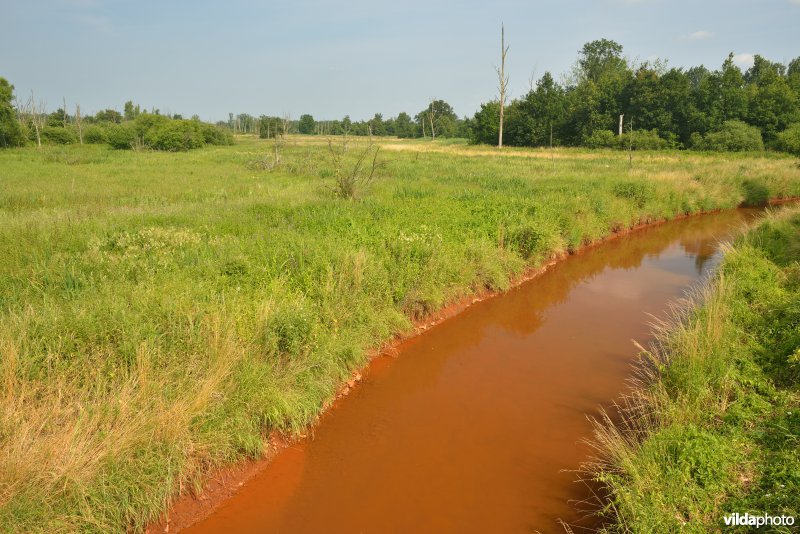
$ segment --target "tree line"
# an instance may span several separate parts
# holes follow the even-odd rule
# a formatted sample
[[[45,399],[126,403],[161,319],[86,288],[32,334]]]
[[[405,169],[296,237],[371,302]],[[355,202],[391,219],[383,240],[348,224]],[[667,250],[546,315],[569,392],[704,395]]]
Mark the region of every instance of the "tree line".
[[[0,147],[22,146],[31,142],[39,146],[43,144],[107,144],[116,149],[128,149],[145,148],[168,151],[183,151],[207,145],[233,145],[233,135],[228,129],[201,121],[197,115],[188,120],[177,114],[163,114],[157,109],[145,110],[131,101],[126,102],[122,113],[113,109],[102,110],[92,115],[82,115],[79,104],[75,106],[74,114],[67,111],[66,102],[54,112],[48,113],[43,102],[35,100],[33,93],[24,103],[18,102],[14,95],[14,87],[4,78],[0,77]]]
[[[230,113],[228,122],[223,124],[236,133],[257,135],[262,138],[271,138],[291,133],[310,135],[394,136],[401,138],[440,137],[469,137],[468,119],[458,117],[449,103],[440,99],[432,99],[427,106],[412,117],[409,113],[401,112],[397,116],[385,119],[382,113],[375,113],[373,117],[367,120],[353,121],[349,115],[341,119],[327,120],[317,120],[310,114],[302,114],[296,121],[287,116],[271,116],[263,115],[256,117],[245,113],[236,115]]]
[[[508,102],[505,87],[509,79],[504,67],[508,48],[502,40],[502,69],[498,69],[501,97],[482,104],[472,118],[459,118],[449,103],[435,98],[413,116],[405,111],[387,119],[379,112],[368,120],[354,121],[348,116],[334,120],[317,120],[308,113],[299,117],[238,114],[229,113],[228,121],[218,121],[213,131],[195,115],[189,122],[179,115],[165,116],[157,110],[143,111],[131,101],[126,102],[122,113],[110,108],[81,118],[79,105],[71,116],[64,106],[48,114],[32,95],[24,105],[14,101],[13,86],[0,77],[0,146],[16,146],[29,142],[85,142],[107,142],[118,147],[137,142],[183,150],[203,143],[191,140],[201,137],[227,143],[231,139],[217,131],[271,138],[294,133],[317,135],[396,136],[402,138],[463,137],[474,143],[503,144],[514,146],[574,146],[640,149],[760,150],[766,147],[800,154],[800,56],[786,65],[755,55],[753,65],[743,72],[735,63],[731,53],[715,71],[702,66],[687,68],[670,68],[661,60],[636,63],[624,58],[622,45],[606,38],[584,44],[572,70],[558,82],[548,71],[522,96]],[[161,143],[154,131],[165,131]],[[181,135],[189,140],[182,144],[176,141]]]
[[[631,142],[643,148],[754,149],[766,147],[797,150],[800,137],[800,56],[786,65],[755,55],[752,67],[743,72],[735,63],[731,53],[718,69],[712,71],[704,66],[688,68],[668,68],[663,61],[647,61],[636,65],[624,58],[622,46],[611,40],[601,39],[584,44],[572,72],[560,83],[547,71],[527,93],[504,108],[505,121],[504,144],[518,146],[544,146],[555,145],[601,147],[626,146]],[[475,142],[497,144],[499,133],[500,102],[496,100],[482,105],[470,122],[471,139]]]

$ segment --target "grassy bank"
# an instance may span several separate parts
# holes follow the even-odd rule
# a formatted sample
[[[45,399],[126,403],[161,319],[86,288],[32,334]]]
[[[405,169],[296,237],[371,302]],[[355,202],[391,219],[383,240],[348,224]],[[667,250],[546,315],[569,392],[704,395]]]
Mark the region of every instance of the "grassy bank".
[[[330,191],[332,171],[326,145],[301,137],[282,146],[280,164],[271,166],[272,145],[247,138],[230,147],[208,147],[187,153],[116,151],[97,146],[14,149],[0,152],[0,484],[0,531],[119,531],[137,529],[157,516],[180,489],[197,482],[212,468],[261,454],[269,430],[297,431],[311,424],[348,374],[365,363],[367,351],[410,327],[411,321],[475,291],[507,288],[513,277],[555,255],[641,222],[800,193],[800,169],[790,157],[636,152],[631,170],[626,155],[617,152],[508,150],[500,154],[486,147],[385,140],[382,155],[387,164],[371,188],[352,202],[334,198]],[[353,140],[344,161],[352,166],[360,143]]]
[[[610,532],[725,532],[723,516],[732,513],[795,517],[795,527],[762,527],[760,531],[794,532],[800,522],[800,209],[789,208],[784,212],[772,215],[728,249],[718,274],[673,323],[664,326],[651,353],[645,354],[638,388],[622,403],[624,420],[615,425],[607,420],[597,427],[600,462],[591,466],[592,475],[610,489],[610,500],[605,510]],[[740,531],[753,531],[752,527],[739,527]]]

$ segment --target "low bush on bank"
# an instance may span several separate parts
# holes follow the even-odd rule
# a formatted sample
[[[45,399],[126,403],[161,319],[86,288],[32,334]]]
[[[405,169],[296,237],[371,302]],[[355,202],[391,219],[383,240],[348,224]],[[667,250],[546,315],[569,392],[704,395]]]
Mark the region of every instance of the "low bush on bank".
[[[737,120],[725,121],[719,130],[707,133],[704,137],[699,134],[693,134],[692,141],[692,148],[698,150],[739,152],[744,151],[760,151],[764,150],[764,145],[761,133],[758,128]]]
[[[777,149],[783,151],[799,156],[800,156],[800,123],[796,123],[791,125],[784,131],[777,135],[776,144]]]
[[[78,138],[72,130],[66,128],[60,127],[44,126],[41,130],[40,135],[43,143],[54,144],[60,144],[64,145],[69,144],[74,144],[78,142]]]
[[[109,142],[109,139],[107,129],[98,125],[92,125],[85,128],[82,134],[84,143],[91,144],[105,144]]]
[[[586,467],[591,477],[608,489],[608,500],[601,503],[607,532],[709,532],[723,529],[725,516],[734,513],[793,517],[800,521],[800,377],[800,210],[794,209],[771,216],[728,249],[718,274],[691,304],[687,303],[672,323],[663,325],[650,351],[643,353],[637,384],[620,405],[621,422],[615,423],[608,417],[596,425],[597,461]],[[790,532],[786,526],[773,531]]]

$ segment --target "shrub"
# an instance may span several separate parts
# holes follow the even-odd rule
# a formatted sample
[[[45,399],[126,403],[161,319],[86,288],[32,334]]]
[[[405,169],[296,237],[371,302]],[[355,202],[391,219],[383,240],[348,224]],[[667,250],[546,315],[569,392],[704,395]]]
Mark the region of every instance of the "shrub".
[[[204,137],[198,122],[187,120],[169,120],[159,126],[148,131],[144,137],[144,143],[149,147],[158,150],[169,151],[173,152],[178,151],[186,151],[195,148],[201,147],[205,144]]]
[[[619,148],[619,141],[616,135],[611,130],[595,130],[589,137],[585,139],[584,144],[590,148]]]
[[[585,139],[584,143],[587,147],[594,148],[616,148],[626,150],[630,148],[637,150],[656,150],[670,148],[671,144],[670,142],[660,137],[656,129],[650,130],[642,130],[624,133],[620,137],[609,130],[596,130],[589,137]]]
[[[108,134],[105,128],[101,126],[96,125],[92,125],[83,130],[83,139],[84,143],[91,144],[103,144],[109,142]]]
[[[14,86],[9,83],[5,78],[0,77],[0,147],[6,147],[21,146],[25,144],[25,133],[17,118],[12,102],[14,98],[13,95]]]
[[[509,244],[523,259],[527,260],[534,256],[543,243],[543,233],[539,230],[531,225],[525,225],[512,229],[509,233]]]
[[[137,139],[136,129],[132,123],[122,123],[124,124],[114,125],[109,128],[107,132],[107,136],[109,145],[116,149],[132,149]]]
[[[735,120],[725,121],[719,130],[707,134],[697,148],[704,150],[723,151],[759,151],[764,149],[764,146],[760,130],[756,127],[748,125],[741,121]]]
[[[787,129],[777,135],[775,146],[779,150],[800,156],[800,123],[793,123],[795,124],[789,125]]]
[[[206,123],[199,123],[205,143],[213,145],[234,145],[234,140],[233,135],[229,130]]]
[[[658,150],[670,148],[671,143],[660,137],[656,129],[650,130],[635,130],[631,133],[623,133],[623,135],[618,137],[621,148],[626,149],[630,146],[635,150]]]
[[[650,182],[636,181],[625,181],[615,183],[612,187],[613,194],[619,198],[631,200],[640,210],[649,201],[655,198],[655,191],[653,186]]]
[[[63,145],[77,143],[77,138],[71,130],[61,127],[44,126],[41,130],[40,135],[43,142],[53,144],[59,144]]]

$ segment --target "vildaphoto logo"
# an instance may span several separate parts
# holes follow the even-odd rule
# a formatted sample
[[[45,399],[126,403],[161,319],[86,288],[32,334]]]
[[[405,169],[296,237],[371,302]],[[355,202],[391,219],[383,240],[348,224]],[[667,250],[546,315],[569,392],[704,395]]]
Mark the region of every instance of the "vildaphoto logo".
[[[764,526],[793,526],[795,523],[795,517],[782,515],[778,516],[773,516],[768,514],[756,515],[746,513],[742,514],[738,513],[732,513],[723,517],[725,526],[753,526],[757,528]]]

